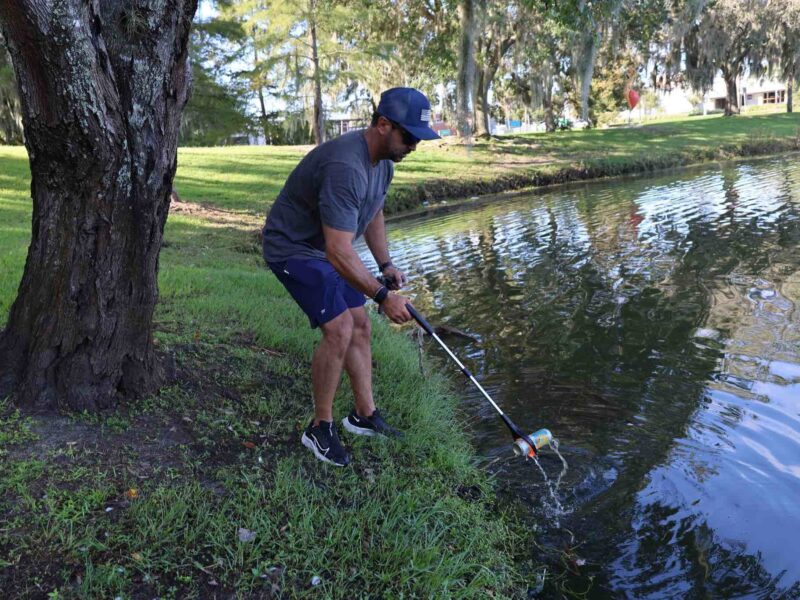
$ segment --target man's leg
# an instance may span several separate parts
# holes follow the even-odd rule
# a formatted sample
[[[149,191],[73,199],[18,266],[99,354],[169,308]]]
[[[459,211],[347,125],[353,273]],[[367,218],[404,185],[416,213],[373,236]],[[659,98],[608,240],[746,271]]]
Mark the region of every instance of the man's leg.
[[[346,354],[344,366],[350,380],[355,400],[355,411],[343,420],[343,425],[347,431],[357,435],[364,435],[368,436],[381,435],[391,437],[402,437],[402,433],[387,423],[375,406],[372,391],[371,325],[365,309],[361,307],[349,309],[353,317],[353,332],[351,342]]]
[[[375,409],[372,388],[371,327],[371,323],[364,307],[362,306],[348,310],[352,317],[352,337],[345,356],[344,367],[349,377],[355,400],[355,409],[359,416],[371,416]]]
[[[341,314],[320,326],[323,338],[314,353],[312,360],[312,381],[315,410],[314,425],[318,425],[320,420],[333,422],[332,406],[335,393],[339,385],[345,360],[354,332],[353,317],[350,310],[346,310]]]

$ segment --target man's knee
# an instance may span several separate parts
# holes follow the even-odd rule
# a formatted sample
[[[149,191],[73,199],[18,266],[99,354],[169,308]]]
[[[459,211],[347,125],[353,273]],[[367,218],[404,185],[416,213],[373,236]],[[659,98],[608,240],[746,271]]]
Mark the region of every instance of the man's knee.
[[[364,308],[362,307],[349,310],[353,319],[353,342],[369,342],[371,334],[371,322]]]
[[[344,353],[350,344],[354,333],[354,322],[350,311],[346,311],[330,321],[322,325],[321,328],[325,343],[333,347],[337,352]]]

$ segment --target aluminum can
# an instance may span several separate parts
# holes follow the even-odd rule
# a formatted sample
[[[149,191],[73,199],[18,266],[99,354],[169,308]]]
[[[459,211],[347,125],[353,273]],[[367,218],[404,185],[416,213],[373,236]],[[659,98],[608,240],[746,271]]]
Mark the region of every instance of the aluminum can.
[[[536,451],[550,444],[552,440],[552,433],[547,429],[540,429],[530,434],[529,437],[534,443],[536,447]],[[527,441],[521,438],[514,441],[513,450],[517,456],[530,456],[533,454]]]

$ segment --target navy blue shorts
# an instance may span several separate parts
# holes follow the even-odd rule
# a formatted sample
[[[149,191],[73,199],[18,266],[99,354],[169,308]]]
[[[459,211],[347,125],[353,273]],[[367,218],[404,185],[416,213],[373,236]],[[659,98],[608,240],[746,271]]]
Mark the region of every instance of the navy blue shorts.
[[[266,263],[308,317],[312,328],[317,327],[335,318],[349,309],[364,306],[366,297],[347,283],[328,261],[319,259],[296,259],[292,258],[283,263]]]

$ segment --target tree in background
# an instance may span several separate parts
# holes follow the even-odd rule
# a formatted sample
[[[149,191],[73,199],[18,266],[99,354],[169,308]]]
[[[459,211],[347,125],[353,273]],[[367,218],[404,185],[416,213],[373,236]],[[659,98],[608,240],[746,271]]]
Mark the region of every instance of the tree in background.
[[[414,86],[434,100],[439,86],[451,87],[458,68],[455,50],[459,33],[458,6],[455,0],[350,0],[360,4],[359,18],[353,20],[344,36],[358,46],[368,48],[368,51],[348,60],[351,73],[347,91],[353,95],[361,87],[366,93],[366,99],[372,110],[377,106],[378,96],[383,90],[398,86]]]
[[[490,114],[489,93],[501,63],[516,42],[516,34],[515,27],[526,21],[523,17],[523,8],[514,2],[485,2],[482,7],[481,22],[481,33],[476,42],[477,75],[474,88],[475,132],[481,136],[489,136],[489,118]]]
[[[626,3],[621,26],[622,42],[638,59],[638,69],[643,71],[643,80],[648,81],[654,89],[670,90],[674,83],[682,82],[683,38],[691,24],[699,13],[706,0],[645,0],[632,6]]]
[[[364,35],[360,25],[371,21],[369,12],[376,10],[370,2],[356,0],[335,2],[318,0],[247,0],[237,2],[228,0],[220,3],[220,18],[238,22],[244,34],[241,43],[249,49],[248,55],[252,68],[241,73],[250,83],[258,98],[262,122],[265,126],[271,120],[264,93],[286,106],[285,115],[309,114],[315,143],[322,143],[326,138],[324,97],[336,97],[350,88],[351,82],[359,79],[363,66],[376,56],[387,59],[391,53],[386,43]]]
[[[590,117],[592,123],[598,123],[601,115],[614,118],[619,112],[628,108],[626,95],[628,90],[635,86],[639,79],[640,60],[629,48],[615,52],[613,48],[609,46],[601,54],[596,72],[595,83],[592,87],[590,95]]]
[[[31,241],[20,287],[0,339],[0,397],[13,393],[17,403],[40,409],[96,410],[110,406],[122,397],[150,394],[168,379],[169,365],[157,356],[152,339],[152,317],[158,295],[157,276],[159,256],[175,170],[180,115],[189,95],[188,39],[197,0],[174,0],[168,3],[143,0],[66,0],[53,4],[38,0],[10,0],[0,3],[0,23],[16,75],[32,177],[33,221]]]
[[[230,44],[232,39],[242,39],[241,30],[236,23],[219,19],[194,23],[190,39],[190,53],[193,89],[191,98],[183,112],[179,140],[180,144],[197,146],[222,145],[229,143],[234,135],[247,133],[253,129],[253,124],[248,115],[248,104],[252,94],[248,85],[233,74],[231,65],[239,60],[241,44]]]
[[[769,0],[716,0],[703,10],[684,38],[684,47],[686,59],[686,74],[689,81],[696,88],[706,90],[710,88],[717,71],[721,72],[726,85],[727,93],[725,116],[739,114],[739,100],[736,82],[749,66],[758,69],[765,57],[762,53],[766,45]]]
[[[571,34],[565,27],[552,8],[542,11],[526,20],[527,26],[519,29],[519,38],[513,55],[512,80],[519,91],[519,95],[532,110],[542,110],[546,131],[551,132],[556,131],[556,115],[562,114],[564,103],[564,93],[569,87],[568,74],[570,55],[570,44]]]
[[[770,65],[770,73],[786,82],[787,90],[786,105],[788,114],[793,112],[793,91],[795,83],[800,79],[800,3],[789,0],[785,6],[772,4],[771,9],[771,17],[772,26],[767,28],[768,43],[769,47],[768,51],[771,56]]]
[[[23,142],[22,109],[16,87],[11,61],[0,35],[0,144],[19,144]]]
[[[458,48],[458,70],[456,82],[456,99],[457,105],[456,112],[458,133],[462,138],[469,139],[473,130],[474,93],[475,89],[476,65],[476,41],[479,31],[479,11],[481,7],[479,0],[460,0],[459,8],[460,34]]]
[[[620,13],[623,4],[623,0],[599,0],[595,2],[580,0],[566,3],[561,7],[562,19],[566,19],[569,29],[573,32],[572,47],[572,75],[575,87],[579,92],[580,119],[590,123],[589,104],[591,87],[598,54],[606,37],[611,35],[611,31],[620,18]]]

